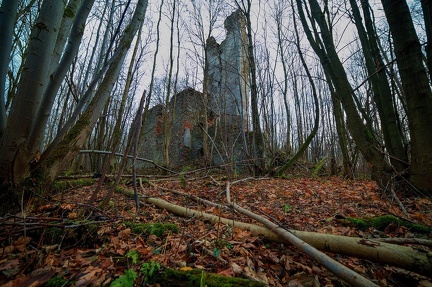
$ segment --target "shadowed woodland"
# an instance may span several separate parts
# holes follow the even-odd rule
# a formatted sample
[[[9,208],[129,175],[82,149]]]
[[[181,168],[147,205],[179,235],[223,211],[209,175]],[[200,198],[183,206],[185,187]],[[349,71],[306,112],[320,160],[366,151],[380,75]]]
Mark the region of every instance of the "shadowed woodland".
[[[432,6],[429,1],[384,0],[378,1],[306,1],[204,0],[200,1],[94,0],[0,0],[0,235],[0,286],[424,286],[430,286],[432,214]]]

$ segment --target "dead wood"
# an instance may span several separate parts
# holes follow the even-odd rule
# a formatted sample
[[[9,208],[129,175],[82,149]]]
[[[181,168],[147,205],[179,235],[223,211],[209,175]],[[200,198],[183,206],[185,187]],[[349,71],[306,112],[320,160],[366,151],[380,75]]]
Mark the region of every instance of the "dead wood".
[[[309,244],[322,251],[346,255],[366,259],[372,261],[391,265],[399,267],[422,274],[426,276],[431,276],[432,264],[432,256],[431,252],[427,252],[404,246],[400,246],[371,239],[358,238],[304,231],[289,230],[295,235]],[[250,231],[252,235],[261,237],[267,240],[275,242],[288,243],[273,231],[265,227],[224,218],[193,209],[187,208],[170,203],[158,198],[148,197],[141,199],[146,202],[168,211],[179,216],[188,218],[195,217],[214,223],[221,222],[230,226]]]
[[[425,246],[430,247],[432,248],[432,240],[425,239],[419,238],[377,238],[373,240],[394,244],[403,245],[421,245]]]
[[[239,206],[231,201],[230,194],[230,182],[227,182],[226,191],[227,200],[230,206],[234,208],[237,211],[265,225],[270,230],[274,232],[314,260],[315,261],[352,286],[379,286],[354,271],[348,268],[304,241],[292,232],[274,223],[267,219]]]
[[[218,204],[208,200],[203,199],[193,195],[189,194],[176,190],[165,188],[157,185],[151,182],[148,182],[152,187],[168,192],[186,197],[196,201],[202,203],[222,209],[227,210],[232,210],[232,209],[224,205]]]

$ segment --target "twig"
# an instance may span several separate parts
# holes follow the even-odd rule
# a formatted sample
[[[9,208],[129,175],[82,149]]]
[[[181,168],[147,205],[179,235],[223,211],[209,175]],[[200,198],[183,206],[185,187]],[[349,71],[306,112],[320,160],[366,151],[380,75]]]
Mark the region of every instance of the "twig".
[[[173,174],[179,174],[179,173],[168,169],[155,163],[153,160],[145,159],[147,158],[136,157],[136,160],[146,162],[153,164],[156,168],[166,171]],[[108,155],[112,153],[111,151],[91,150],[80,150],[79,154],[80,153],[91,153],[102,154],[106,154]],[[115,156],[125,157],[125,155],[120,153],[114,153]],[[133,158],[133,156],[131,155],[127,155],[128,158]]]
[[[392,196],[396,201],[404,214],[405,215],[407,219],[409,219],[409,215],[405,208],[403,204],[399,199],[397,195],[394,190],[395,180],[395,178],[392,178],[389,182],[386,187],[387,190],[389,184],[390,186],[390,188],[389,189]]]

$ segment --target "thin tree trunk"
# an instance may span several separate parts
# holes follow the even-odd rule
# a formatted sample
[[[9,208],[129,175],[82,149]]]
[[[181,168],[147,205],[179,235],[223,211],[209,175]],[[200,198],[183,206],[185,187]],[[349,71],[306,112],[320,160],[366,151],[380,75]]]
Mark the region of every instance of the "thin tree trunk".
[[[139,0],[136,7],[131,21],[119,41],[118,50],[114,53],[115,57],[108,69],[104,78],[98,88],[95,95],[89,104],[87,108],[82,114],[75,125],[58,145],[52,153],[50,157],[44,162],[44,168],[46,171],[46,179],[48,183],[54,181],[59,172],[69,165],[73,158],[79,151],[86,141],[102,110],[118,77],[125,59],[127,52],[138,29],[144,19],[148,2],[147,0]]]
[[[282,42],[282,15],[279,15],[283,12],[278,10],[276,18],[277,23],[278,47],[281,59],[282,66],[284,74],[283,88],[282,89],[284,106],[287,119],[286,144],[285,149],[288,154],[290,154],[292,149],[290,136],[291,134],[291,124],[290,120],[291,116],[288,100],[288,82],[287,80],[289,76],[285,56],[284,50],[284,46]]]
[[[133,150],[132,171],[132,175],[134,192],[134,196],[136,208],[136,215],[139,216],[139,206],[140,208],[139,196],[137,188],[137,178],[136,174],[137,166],[136,168],[137,158],[138,148],[140,136],[142,120],[143,111],[144,107],[144,103],[146,98],[146,91],[144,91],[140,100],[140,102],[134,121],[133,126],[130,128],[134,130],[133,145]]]
[[[98,181],[98,183],[89,201],[89,204],[95,201],[100,190],[111,165],[114,159],[115,154],[119,146],[122,135],[121,123],[124,116],[126,101],[130,91],[130,86],[132,81],[133,75],[134,63],[135,63],[142,31],[143,23],[141,23],[134,49],[132,54],[126,79],[126,83],[124,88],[120,105],[115,125],[113,130],[110,147],[108,149],[112,151],[111,154],[105,157],[101,176]]]
[[[296,23],[295,16],[293,12],[293,19],[294,27],[296,38],[296,46],[298,54],[311,86],[312,94],[314,99],[315,107],[315,114],[314,125],[312,130],[308,136],[305,141],[299,148],[295,155],[285,164],[278,170],[278,175],[280,175],[287,169],[293,165],[297,160],[307,149],[312,140],[318,131],[320,115],[319,102],[316,86],[315,85],[311,74],[309,70],[300,47],[300,40]]]
[[[408,168],[408,158],[404,146],[401,133],[398,126],[398,116],[394,108],[393,99],[389,83],[386,74],[384,65],[377,43],[378,39],[373,28],[369,4],[367,0],[362,0],[366,29],[363,26],[359,8],[355,0],[350,0],[352,11],[362,47],[363,54],[365,58],[366,66],[373,91],[374,99],[378,109],[383,134],[386,148],[390,156],[390,160],[397,172],[402,172]]]
[[[172,133],[173,121],[174,121],[176,105],[176,97],[174,96],[172,111],[169,106],[169,102],[171,97],[172,73],[173,73],[174,61],[173,55],[174,55],[173,49],[174,43],[174,23],[176,15],[176,1],[173,2],[172,12],[170,22],[170,36],[169,65],[169,69],[167,81],[167,87],[165,99],[165,106],[163,110],[163,128],[164,144],[163,148],[164,162],[166,168],[170,168],[170,148]]]
[[[0,46],[0,139],[1,141],[6,124],[5,94],[5,83],[10,59],[10,55],[12,44],[14,26],[15,20],[17,13],[19,1],[15,0],[3,0],[0,9],[0,39],[2,39],[2,43]]]
[[[257,84],[256,65],[255,61],[253,40],[252,35],[251,12],[251,0],[247,0],[247,7],[244,12],[246,17],[247,37],[248,41],[248,58],[250,70],[250,79],[251,83],[250,87],[251,95],[251,108],[252,116],[253,138],[253,154],[258,170],[254,171],[259,174],[263,172],[265,168],[264,163],[265,154],[264,153],[264,148],[263,135],[261,129],[259,112],[258,107],[258,91]]]
[[[431,82],[432,80],[432,4],[430,0],[421,0],[422,9],[423,13],[425,27],[427,40],[426,48],[427,62],[429,73],[429,77]]]
[[[311,20],[315,38],[312,34],[305,16],[303,4],[301,0],[296,0],[301,22],[306,33],[308,40],[319,57],[324,69],[331,80],[335,89],[333,95],[337,97],[336,101],[340,101],[347,115],[346,121],[348,129],[355,142],[371,169],[372,178],[380,185],[384,185],[389,179],[385,173],[388,168],[384,160],[383,154],[377,149],[376,142],[372,131],[364,123],[358,112],[357,107],[353,99],[353,90],[349,82],[344,68],[337,54],[331,33],[324,19],[324,14],[316,0],[309,1],[312,16]],[[315,22],[320,27],[320,34],[315,26]]]

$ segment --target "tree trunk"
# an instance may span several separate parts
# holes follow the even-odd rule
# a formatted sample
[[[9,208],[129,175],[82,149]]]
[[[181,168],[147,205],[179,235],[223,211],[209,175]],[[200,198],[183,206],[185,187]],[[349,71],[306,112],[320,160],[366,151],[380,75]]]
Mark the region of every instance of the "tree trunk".
[[[174,25],[176,14],[176,0],[172,4],[172,12],[170,22],[170,39],[169,62],[169,69],[167,81],[167,87],[163,112],[163,128],[164,144],[163,148],[164,162],[165,167],[168,168],[170,167],[170,150],[172,135],[172,130],[175,117],[176,105],[176,98],[174,93],[173,98],[173,105],[171,108],[169,104],[171,96],[172,84],[172,77],[174,65],[174,54],[173,50],[174,46]],[[174,85],[174,91],[176,88]],[[177,69],[176,76],[178,72]]]
[[[349,82],[344,68],[338,56],[333,42],[333,38],[324,18],[324,14],[316,0],[309,1],[311,10],[310,12],[313,30],[315,36],[313,36],[304,12],[305,8],[301,0],[296,0],[301,22],[306,33],[308,39],[314,50],[317,54],[325,71],[332,83],[335,91],[332,95],[336,96],[336,100],[341,102],[347,116],[346,121],[347,127],[350,133],[370,168],[372,177],[380,186],[385,185],[388,179],[385,175],[387,168],[384,157],[377,147],[373,132],[363,123],[363,119],[359,115],[358,110],[353,98],[353,90]],[[319,34],[315,23],[319,26],[320,32]]]
[[[303,56],[300,46],[300,40],[296,23],[295,16],[293,12],[294,27],[296,38],[296,46],[298,54],[311,86],[311,90],[313,95],[315,106],[315,114],[314,125],[312,130],[308,136],[305,141],[299,148],[295,155],[285,164],[278,170],[278,175],[280,175],[287,169],[293,165],[307,149],[312,140],[315,136],[318,130],[319,124],[320,115],[319,100],[317,90],[314,83],[313,79],[306,62]]]
[[[89,205],[90,204],[95,201],[100,190],[105,180],[106,174],[110,173],[110,168],[115,158],[115,154],[119,146],[122,134],[122,119],[124,116],[126,101],[130,91],[131,84],[134,74],[133,72],[137,56],[139,44],[141,37],[142,27],[142,23],[141,23],[134,49],[131,57],[127,74],[125,86],[123,90],[120,106],[113,131],[111,139],[109,145],[110,154],[104,157],[103,166],[101,172],[102,174],[92,195],[89,201]]]
[[[332,99],[332,103],[336,127],[336,131],[338,136],[339,145],[341,149],[342,157],[343,177],[350,179],[354,179],[354,172],[353,167],[352,160],[349,153],[349,147],[350,145],[346,128],[343,112],[340,101],[333,94]],[[333,91],[330,92],[333,93]]]
[[[6,126],[6,120],[5,97],[5,85],[6,77],[9,65],[10,55],[12,43],[14,25],[17,12],[18,8],[19,1],[13,0],[3,0],[0,9],[0,39],[2,39],[2,43],[0,46],[0,139],[2,138],[4,130]]]
[[[283,86],[282,90],[284,106],[286,114],[287,120],[286,142],[284,148],[285,151],[290,155],[292,147],[291,144],[291,115],[288,100],[288,80],[283,80]],[[278,40],[277,45],[281,59],[282,68],[283,68],[284,79],[289,79],[288,69],[286,61],[284,46],[282,40],[282,10],[280,12],[279,9],[276,13],[277,28],[277,32]]]
[[[258,95],[257,78],[256,65],[254,51],[254,45],[251,18],[251,11],[252,5],[251,0],[242,0],[241,1],[235,0],[237,7],[245,17],[246,23],[247,45],[247,55],[249,64],[251,108],[252,126],[252,149],[251,149],[254,162],[253,173],[260,174],[265,170],[265,164],[264,141],[261,129],[258,105]],[[244,107],[242,107],[243,111]]]
[[[86,109],[79,118],[74,126],[67,134],[63,140],[62,140],[43,164],[47,183],[53,182],[58,174],[66,167],[68,166],[74,157],[85,143],[99,117],[102,110],[118,77],[128,50],[137,31],[144,18],[148,1],[146,0],[140,0],[137,4],[133,17],[129,25],[125,30],[124,34],[119,41],[118,50],[114,52],[115,58],[111,63],[104,78],[98,88],[95,95]]]
[[[74,59],[78,53],[82,38],[84,33],[84,29],[87,18],[94,3],[94,0],[75,0],[67,6],[64,15],[59,36],[56,42],[56,46],[54,50],[55,57],[51,59],[51,71],[50,79],[43,96],[41,103],[26,144],[28,151],[34,151],[39,147],[57,94],[61,84],[68,70],[72,64]],[[59,63],[60,57],[62,54],[64,48],[64,54]],[[71,29],[69,38],[66,36]],[[82,2],[80,8],[78,2]],[[65,48],[66,39],[68,40]],[[75,15],[77,15],[76,20]],[[74,21],[72,26],[73,19]]]
[[[256,173],[261,174],[265,169],[265,158],[263,136],[261,129],[259,112],[258,107],[258,93],[257,84],[256,65],[255,61],[253,41],[252,36],[252,26],[250,17],[251,2],[248,0],[247,12],[245,13],[247,26],[248,52],[248,57],[250,70],[251,92],[251,108],[252,116],[253,138],[252,149],[256,164]]]
[[[45,0],[42,4],[41,9],[31,34],[27,55],[23,70],[15,97],[12,104],[4,133],[0,143],[0,182],[4,184],[20,184],[22,180],[28,176],[30,171],[30,163],[33,157],[36,157],[36,151],[27,149],[26,145],[28,145],[27,139],[35,122],[36,117],[47,85],[50,77],[51,67],[51,56],[54,50],[58,33],[65,8],[66,1]]]
[[[395,54],[407,104],[407,114],[409,123],[411,143],[411,164],[409,181],[417,188],[432,195],[432,135],[431,131],[432,119],[432,93],[427,75],[426,70],[423,64],[421,46],[414,27],[409,8],[405,0],[382,0],[384,10],[393,40]]]
[[[422,274],[429,277],[432,269],[432,260],[428,254],[414,248],[396,245],[367,239],[328,234],[324,234],[304,231],[290,230],[290,231],[304,241],[318,249],[327,252],[357,257],[376,262],[396,266]],[[167,211],[186,218],[194,217],[198,217],[213,224],[218,223],[223,223],[238,228],[250,231],[252,235],[263,237],[267,240],[284,243],[288,242],[282,239],[278,234],[267,228],[253,224],[240,222],[200,211],[172,204],[158,198],[147,197],[142,199],[144,201]]]
[[[430,80],[432,81],[432,4],[430,0],[421,0],[422,9],[423,13],[425,27],[427,40],[426,48],[427,62],[429,73]]]
[[[408,167],[408,158],[404,147],[402,135],[398,125],[398,116],[394,108],[393,98],[388,80],[386,74],[386,70],[377,44],[378,38],[375,33],[370,12],[370,7],[367,0],[363,0],[362,3],[366,28],[363,26],[360,12],[356,0],[350,0],[355,24],[357,28],[368,73],[373,92],[373,97],[377,107],[379,115],[386,148],[390,156],[390,160],[397,172],[404,172]]]

